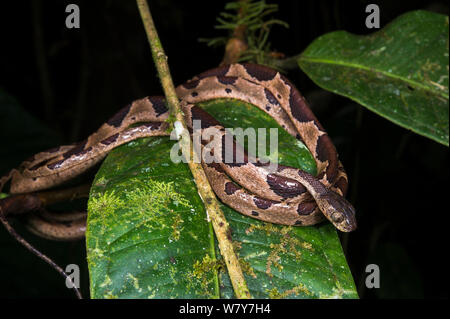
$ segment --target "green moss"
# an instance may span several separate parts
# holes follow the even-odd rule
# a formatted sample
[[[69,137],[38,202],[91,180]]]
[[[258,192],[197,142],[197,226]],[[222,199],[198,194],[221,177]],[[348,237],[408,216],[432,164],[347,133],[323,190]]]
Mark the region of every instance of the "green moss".
[[[243,272],[248,275],[254,278],[258,278],[257,277],[255,273],[254,270],[249,262],[241,258],[239,258],[239,263]]]
[[[130,216],[130,222],[136,221],[137,223],[134,227],[144,226],[152,229],[156,224],[158,228],[172,228],[172,236],[174,240],[178,240],[180,235],[180,226],[184,222],[179,213],[174,213],[174,208],[182,208],[189,209],[193,207],[186,198],[175,190],[174,186],[174,182],[161,182],[150,179],[144,182],[140,179],[133,179],[129,182],[135,187],[132,191],[124,193],[128,204],[126,214]],[[169,221],[167,215],[171,217]],[[170,214],[167,214],[169,210]]]
[[[108,299],[118,299],[120,298],[116,295],[114,295],[112,291],[106,291],[106,294],[104,294],[103,298]]]
[[[312,296],[312,294],[303,284],[299,284],[291,289],[283,291],[283,292],[278,291],[275,287],[267,291],[270,299],[283,299],[289,297],[297,296],[301,293],[308,296]]]
[[[196,261],[193,267],[193,270],[191,274],[194,277],[200,282],[201,289],[203,294],[212,298],[217,297],[212,294],[212,285],[214,280],[214,276],[211,276],[215,273],[221,268],[225,267],[224,266],[223,262],[212,258],[210,255],[206,255],[201,261]]]
[[[166,211],[169,204],[172,204],[176,206],[181,206],[187,208],[192,208],[192,207],[188,200],[181,194],[177,192],[174,187],[174,182],[161,182],[151,179],[144,181],[138,178],[130,180],[130,184],[134,185],[134,190],[126,193],[127,201],[135,204],[131,209],[137,209],[141,211],[146,211],[154,215],[160,214]]]
[[[105,221],[114,214],[116,210],[124,206],[124,201],[122,200],[116,195],[114,190],[112,191],[103,193],[97,196],[93,195],[90,199],[88,203],[88,211],[91,218],[91,222],[94,223],[100,222],[105,227]]]
[[[142,290],[141,289],[139,286],[139,282],[138,278],[137,278],[131,274],[129,272],[127,275],[127,279],[128,278],[132,281],[134,289],[138,291]]]
[[[179,214],[176,214],[173,219],[172,228],[172,237],[175,241],[179,240],[181,232],[182,228],[183,229],[181,225],[185,222],[184,221]]]
[[[306,249],[312,251],[314,251],[311,243],[305,242],[298,239],[292,232],[293,228],[289,226],[282,227],[267,223],[263,224],[254,224],[247,228],[246,233],[248,234],[257,231],[265,232],[266,236],[279,236],[279,242],[273,241],[269,244],[270,249],[270,253],[267,258],[266,269],[266,274],[272,277],[272,266],[276,267],[280,272],[284,269],[280,262],[282,253],[292,255],[296,261],[300,261],[302,256],[300,249]]]

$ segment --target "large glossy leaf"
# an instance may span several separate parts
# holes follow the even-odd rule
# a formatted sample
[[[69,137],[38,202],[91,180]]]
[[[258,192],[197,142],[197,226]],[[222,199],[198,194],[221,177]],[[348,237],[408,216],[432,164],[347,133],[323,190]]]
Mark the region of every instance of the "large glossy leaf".
[[[317,38],[301,55],[298,62],[303,71],[320,86],[335,93],[351,98],[367,108],[399,125],[446,145],[449,145],[449,114],[448,75],[449,47],[448,43],[449,33],[448,16],[424,11],[414,11],[400,16],[381,30],[367,36],[360,36],[341,31],[333,32]]]
[[[171,162],[169,154],[174,142],[165,137],[143,139],[132,142],[117,149],[108,156],[97,175],[91,191],[87,237],[88,258],[91,281],[91,296],[95,298],[230,298],[234,296],[227,273],[214,240],[214,233],[207,219],[190,172],[185,164]],[[252,296],[262,298],[357,298],[355,287],[334,227],[327,223],[313,227],[290,227],[261,222],[244,216],[223,205],[224,211],[232,229],[232,235]],[[310,154],[304,146],[285,132],[266,114],[252,106],[235,101],[215,101],[202,106],[227,127],[279,127],[279,157],[282,164],[300,167],[310,172],[315,173],[315,164]]]

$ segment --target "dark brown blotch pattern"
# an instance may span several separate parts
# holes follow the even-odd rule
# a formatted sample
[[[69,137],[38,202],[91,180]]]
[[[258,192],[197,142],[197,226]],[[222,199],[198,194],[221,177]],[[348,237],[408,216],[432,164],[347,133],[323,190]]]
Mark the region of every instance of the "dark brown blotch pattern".
[[[237,79],[237,77],[223,76],[217,76],[218,81],[223,84],[228,85],[234,85]]]
[[[267,209],[272,206],[276,202],[269,200],[256,196],[254,196],[253,200],[255,204],[259,209],[263,209],[263,210]]]
[[[210,70],[206,71],[197,76],[197,78],[201,79],[207,77],[214,76],[223,77],[228,73],[230,66],[231,65],[227,65],[225,66],[220,67]]]
[[[235,192],[239,190],[239,187],[232,182],[227,182],[225,185],[225,191],[227,195],[231,195],[235,193]],[[219,165],[218,165],[219,167],[221,166]]]
[[[105,139],[101,141],[101,144],[108,145],[109,145],[115,142],[117,139],[119,135],[119,133],[115,133],[117,134],[112,135]]]
[[[213,126],[220,126],[220,123],[208,113],[200,108],[195,106],[191,108],[192,121],[193,120],[200,120],[201,128],[202,129],[207,128]]]
[[[168,109],[164,98],[159,96],[154,96],[156,97],[148,97],[149,100],[152,104],[154,110],[157,116],[158,117],[167,112],[168,112]]]
[[[87,141],[84,141],[76,145],[71,149],[63,154],[63,158],[66,159],[72,156],[73,155],[78,155],[83,152],[84,149],[86,145]]]
[[[344,196],[346,195],[348,186],[348,182],[346,178],[343,176],[342,176],[336,181],[335,186],[335,187],[339,188],[342,192]]]
[[[193,89],[197,87],[199,83],[199,80],[193,80],[186,82],[181,85],[185,88],[189,90],[192,89]]]
[[[246,153],[244,152],[242,158],[243,156],[243,162],[238,162],[237,153],[237,152],[241,152],[244,150],[240,149],[238,151],[236,142],[233,139],[233,148],[232,150],[228,150],[226,148],[226,137],[225,133],[222,137],[222,159],[224,163],[231,167],[240,167],[247,164],[248,162],[248,158]],[[231,162],[229,161],[227,156],[226,155],[227,150],[229,152],[231,151],[232,153],[232,158]]]
[[[304,203],[300,203],[297,208],[297,213],[301,216],[309,215],[314,212],[314,211],[317,206],[315,202],[302,202]]]
[[[283,198],[292,198],[300,195],[306,191],[306,190],[302,184],[292,179],[288,179],[275,174],[269,174],[267,177],[267,182],[270,188],[274,193]]]
[[[317,141],[316,150],[317,158],[321,161],[323,162],[327,160],[330,152],[329,147],[329,146],[331,142],[327,134],[324,134],[319,137]]]
[[[251,64],[243,64],[244,68],[245,68],[249,75],[253,77],[259,81],[267,81],[271,80],[275,77],[277,73],[275,70],[264,67],[259,65]]]
[[[273,105],[279,106],[280,104],[273,94],[268,90],[269,89],[264,88],[265,95],[267,100]]]
[[[47,165],[48,168],[52,170],[55,169],[55,168],[60,166],[66,159],[63,159],[61,160],[51,164]],[[36,178],[32,179],[35,180],[35,179]]]
[[[155,130],[159,129],[162,124],[161,122],[149,122],[151,123],[142,124],[146,127],[151,129],[149,130]]]
[[[123,108],[107,121],[107,124],[112,126],[116,127],[116,128],[121,126],[123,120],[129,112],[131,107],[131,103]]]
[[[211,162],[213,163],[207,163],[207,166],[214,169],[218,172],[221,173],[225,173],[225,172],[222,168],[219,163]]]

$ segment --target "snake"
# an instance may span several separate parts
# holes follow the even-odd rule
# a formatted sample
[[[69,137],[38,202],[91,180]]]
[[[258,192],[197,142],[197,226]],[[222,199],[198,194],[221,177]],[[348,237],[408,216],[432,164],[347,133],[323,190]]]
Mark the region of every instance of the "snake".
[[[345,198],[348,186],[348,178],[332,140],[311,110],[306,100],[292,83],[278,71],[266,66],[248,63],[236,63],[215,68],[200,74],[175,88],[189,131],[193,133],[195,120],[200,121],[201,145],[203,151],[218,157],[218,161],[208,162],[202,159],[202,166],[213,190],[221,201],[243,215],[271,223],[293,226],[308,226],[317,224],[327,219],[341,232],[351,232],[357,227],[354,207]],[[61,146],[33,155],[0,179],[0,191],[10,180],[10,194],[19,194],[35,192],[57,186],[83,173],[104,159],[111,150],[121,145],[142,137],[169,135],[169,111],[164,98],[160,96],[150,96],[134,101],[120,110],[85,140],[74,144]],[[269,115],[286,131],[304,144],[312,155],[318,171],[315,176],[303,170],[283,165],[276,165],[275,169],[265,162],[248,154],[242,147],[233,140],[232,148],[234,153],[231,161],[225,161],[224,147],[220,150],[210,146],[211,139],[205,137],[210,129],[220,133],[219,140],[223,142],[229,134],[219,122],[200,107],[198,103],[216,99],[230,99],[239,100],[255,106]],[[83,216],[73,213],[74,218],[62,221],[48,212],[40,216],[32,215],[29,219],[29,228],[35,233],[51,239],[78,239],[84,234]],[[244,161],[236,161],[239,154]]]

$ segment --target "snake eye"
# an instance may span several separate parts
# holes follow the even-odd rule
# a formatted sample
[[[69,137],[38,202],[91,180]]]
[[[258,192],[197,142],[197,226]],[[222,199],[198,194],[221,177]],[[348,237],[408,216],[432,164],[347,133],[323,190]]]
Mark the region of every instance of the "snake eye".
[[[332,214],[331,218],[335,223],[339,223],[343,221],[343,215],[340,213],[335,212],[335,213]]]

